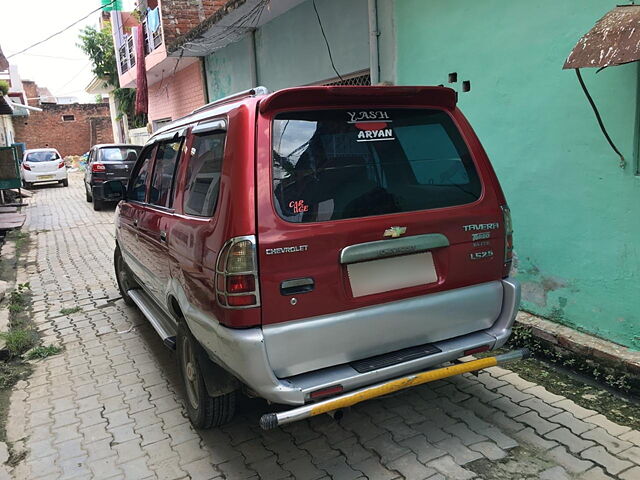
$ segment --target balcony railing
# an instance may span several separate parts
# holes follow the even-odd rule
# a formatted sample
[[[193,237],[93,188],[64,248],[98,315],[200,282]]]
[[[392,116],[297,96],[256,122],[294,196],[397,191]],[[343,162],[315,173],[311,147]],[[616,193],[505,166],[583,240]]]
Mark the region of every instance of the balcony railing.
[[[135,66],[135,49],[133,35],[126,33],[123,44],[119,47],[119,55],[120,73],[122,74]],[[142,24],[143,26],[143,31],[145,52],[145,56],[149,54],[160,46],[163,41],[161,28],[158,28],[155,33],[150,30],[145,19]]]

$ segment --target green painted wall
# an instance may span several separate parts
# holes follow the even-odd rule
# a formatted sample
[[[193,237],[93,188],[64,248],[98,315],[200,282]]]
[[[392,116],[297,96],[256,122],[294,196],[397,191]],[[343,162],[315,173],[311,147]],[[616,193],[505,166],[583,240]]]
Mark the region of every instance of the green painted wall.
[[[328,57],[327,50],[311,1],[306,1],[256,30],[257,84],[266,86],[270,91],[297,85],[304,85],[336,77]],[[369,68],[367,0],[315,0],[325,32],[330,43],[333,59],[339,73],[346,74]],[[221,49],[205,58],[208,92],[211,100],[252,87],[250,79],[250,36],[243,40]]]
[[[208,93],[210,101],[241,91],[252,88],[251,81],[250,55],[251,41],[251,37],[249,36],[237,42],[229,45],[221,49],[210,55],[205,57],[205,69]]]
[[[298,85],[302,85],[336,77],[330,63],[326,48],[311,1],[307,1],[268,23],[257,31],[256,40],[258,59],[258,77],[260,82],[272,90]],[[315,0],[326,35],[329,40],[334,62],[339,73],[344,74],[369,68],[367,0]]]
[[[458,72],[459,80],[472,80],[472,92],[460,94],[460,105],[481,138],[502,183],[514,217],[516,250],[518,258],[517,276],[523,284],[524,309],[636,349],[640,348],[640,178],[636,175],[638,64],[609,68],[596,75],[594,70],[582,71],[614,140],[630,163],[624,171],[601,134],[573,71],[562,71],[563,62],[575,43],[601,16],[616,5],[617,1],[589,0],[558,1],[466,0],[395,0],[395,19],[397,42],[397,80],[399,84],[446,84],[448,72]]]

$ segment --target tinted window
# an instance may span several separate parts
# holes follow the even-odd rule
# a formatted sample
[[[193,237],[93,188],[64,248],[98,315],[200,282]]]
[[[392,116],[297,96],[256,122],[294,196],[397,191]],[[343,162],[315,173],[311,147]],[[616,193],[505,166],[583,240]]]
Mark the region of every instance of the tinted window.
[[[135,201],[144,202],[145,200],[146,187],[147,177],[148,177],[151,164],[151,159],[155,148],[152,146],[143,151],[142,155],[137,164],[131,178],[130,186],[129,199]]]
[[[180,149],[182,143],[182,139],[175,141],[162,142],[158,146],[153,174],[151,182],[151,186],[149,203],[159,206],[166,207],[171,207],[172,203],[172,191],[173,181]]]
[[[198,216],[212,216],[215,210],[219,189],[225,138],[225,133],[211,133],[194,137],[190,160],[187,169],[183,208],[185,213]]]
[[[26,157],[26,161],[31,162],[44,162],[56,160],[60,158],[57,152],[51,151],[40,151],[38,152],[34,152],[28,153]]]
[[[273,123],[273,189],[276,209],[283,218],[292,222],[312,222],[343,219],[438,208],[470,203],[478,199],[481,193],[481,185],[470,155],[454,123],[445,112],[434,110],[389,109],[381,111],[355,111],[337,110],[280,114]]]
[[[140,149],[137,148],[111,147],[100,149],[100,159],[103,161],[128,161],[135,162]]]

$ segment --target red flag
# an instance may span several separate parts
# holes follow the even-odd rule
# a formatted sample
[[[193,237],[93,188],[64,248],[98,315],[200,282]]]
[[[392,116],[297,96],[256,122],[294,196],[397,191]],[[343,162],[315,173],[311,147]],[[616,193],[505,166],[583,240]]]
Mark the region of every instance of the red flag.
[[[136,56],[136,88],[135,111],[136,114],[148,113],[148,93],[146,72],[144,44],[143,25],[139,25],[134,30],[135,34]]]

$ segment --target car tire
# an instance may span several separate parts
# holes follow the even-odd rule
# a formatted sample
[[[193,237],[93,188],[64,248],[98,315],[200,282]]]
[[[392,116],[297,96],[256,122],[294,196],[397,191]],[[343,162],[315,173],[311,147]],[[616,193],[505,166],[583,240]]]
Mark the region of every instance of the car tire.
[[[60,182],[63,187],[68,187],[69,183],[68,185],[68,179],[65,179],[61,181]]]
[[[93,200],[93,209],[96,211],[100,211],[103,207],[104,201],[99,199],[96,195],[92,188],[91,196]]]
[[[229,422],[235,414],[236,400],[236,391],[213,397],[208,395],[204,379],[197,358],[197,348],[200,348],[184,321],[178,323],[177,342],[177,358],[185,391],[185,405],[191,422],[195,428],[206,429],[219,426]]]
[[[88,189],[85,184],[85,189],[86,201],[90,203],[93,201],[92,197]]]
[[[114,266],[118,288],[125,304],[129,306],[135,306],[135,303],[128,294],[128,290],[138,288],[140,287],[133,277],[131,272],[124,261],[120,248],[117,245],[114,254]]]
[[[29,189],[29,190],[33,188],[33,184],[29,182],[27,182],[23,180],[22,184],[25,189]]]

